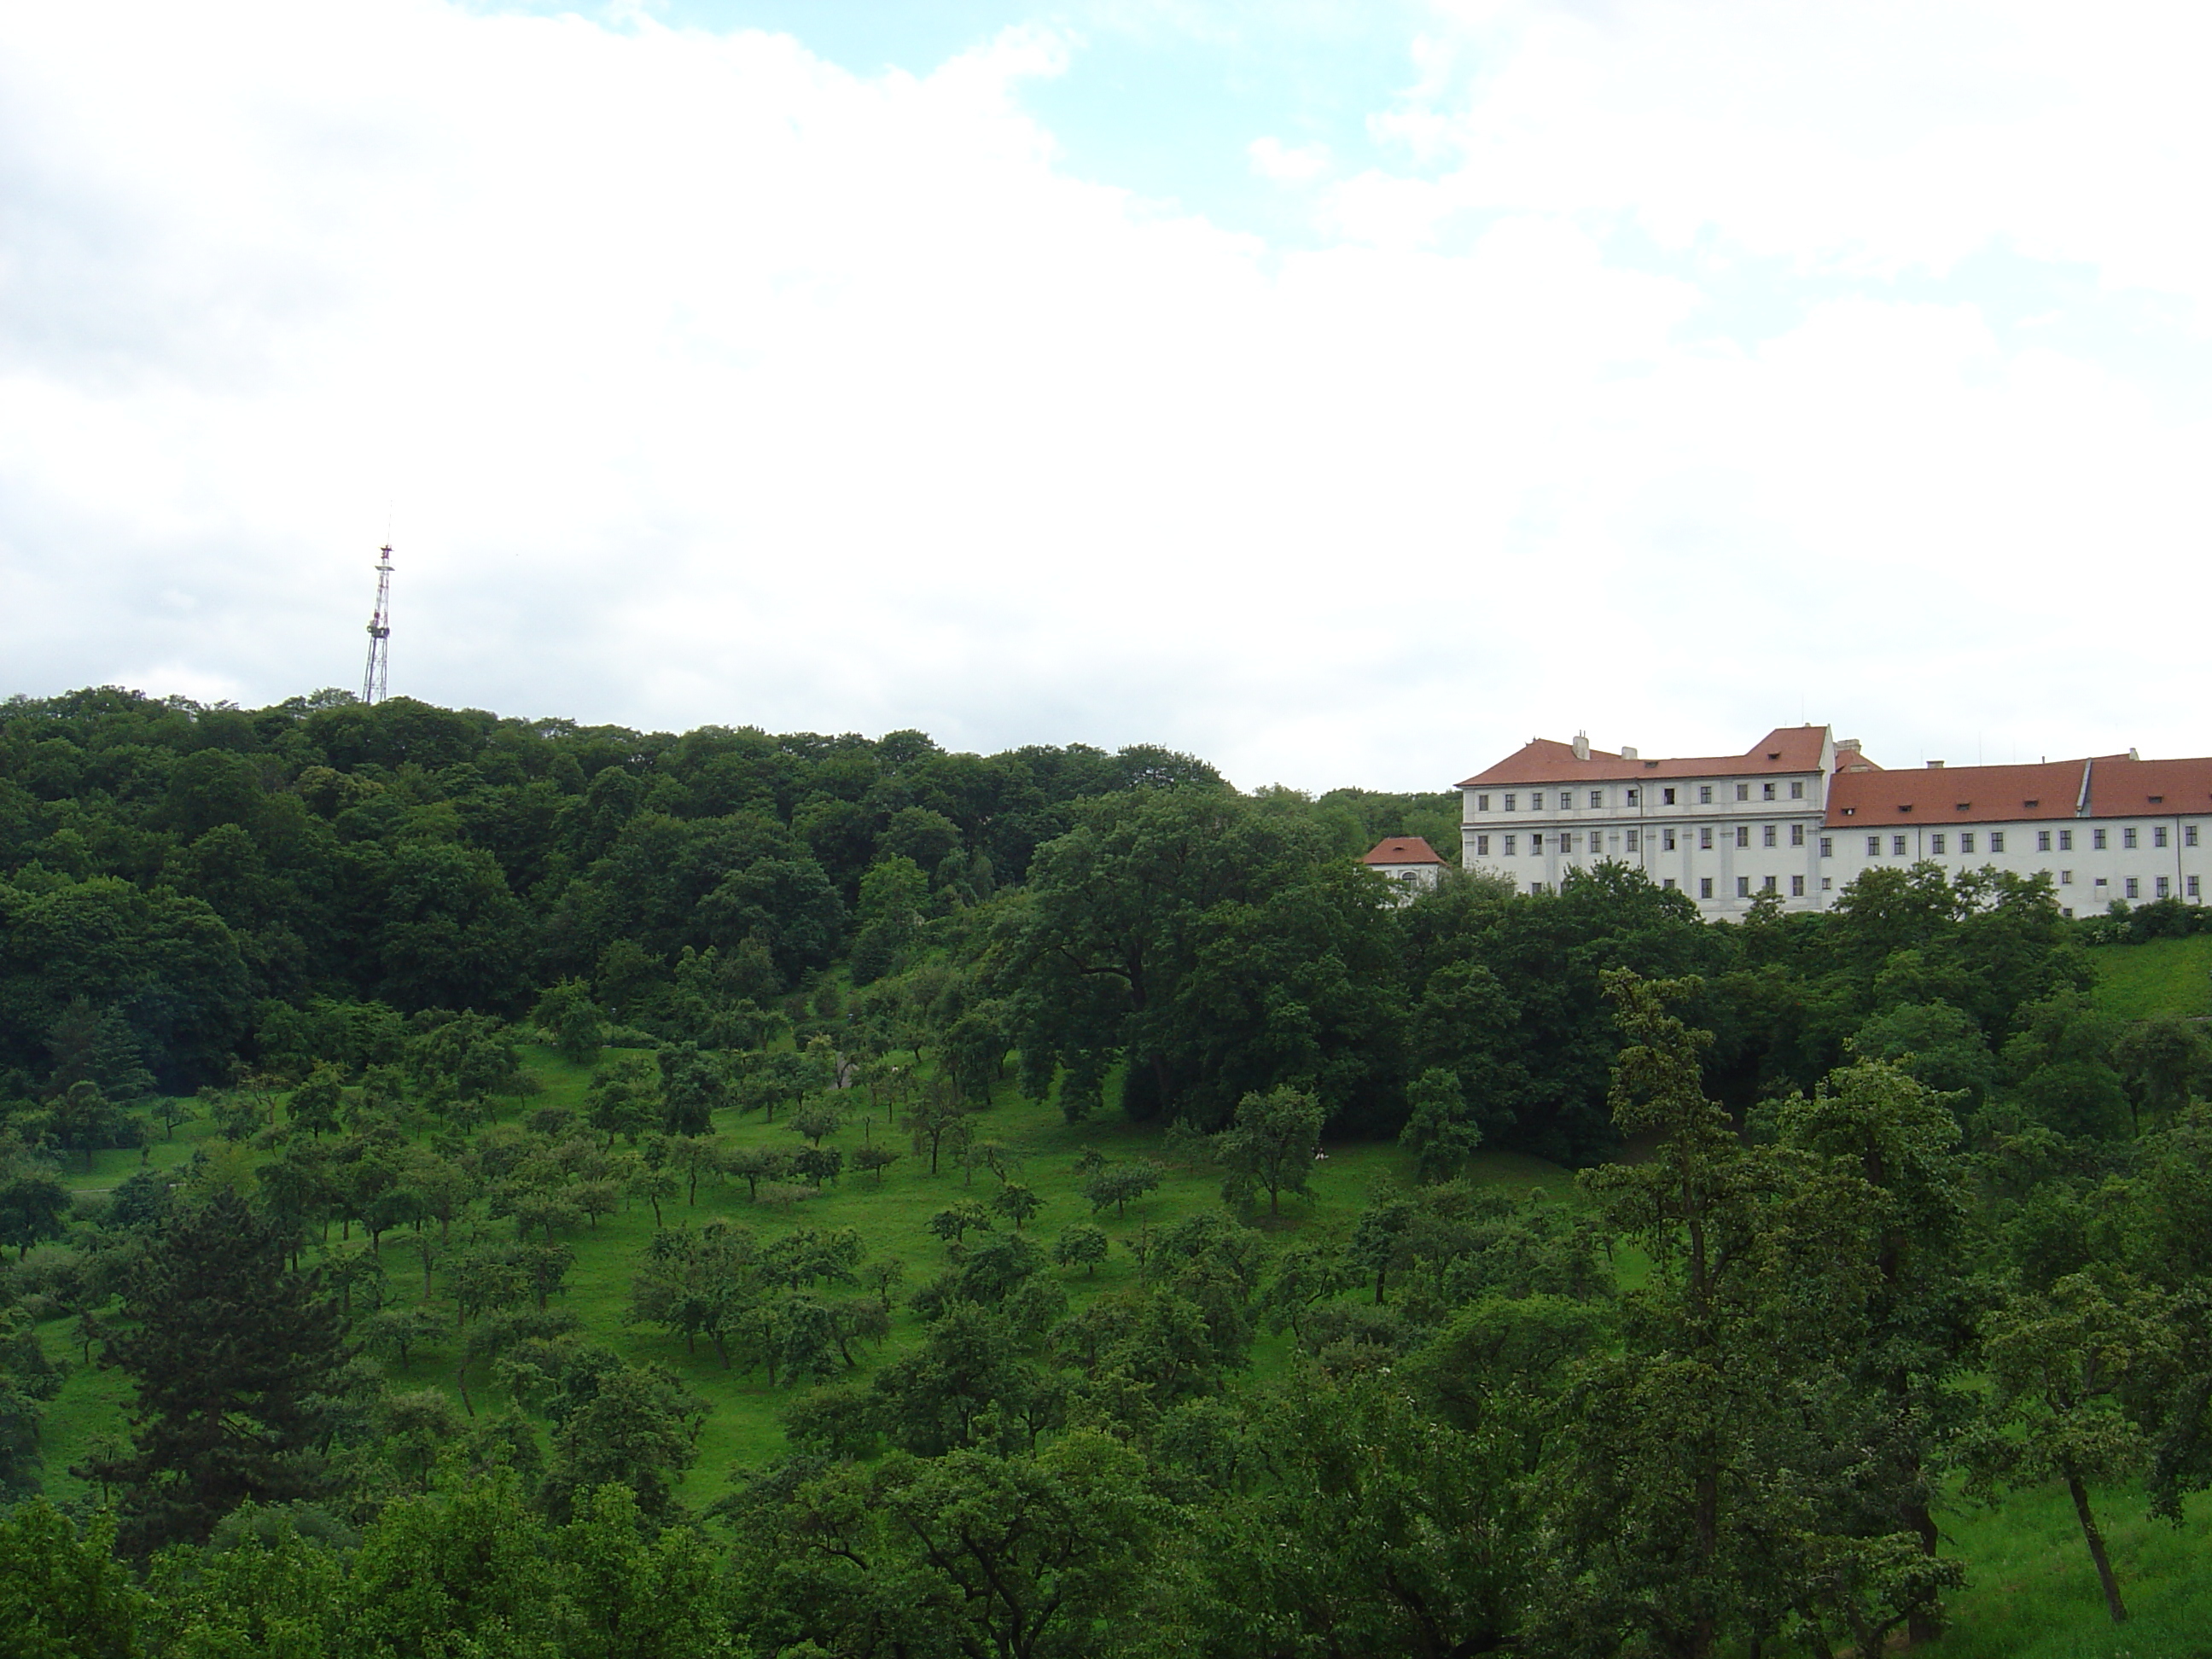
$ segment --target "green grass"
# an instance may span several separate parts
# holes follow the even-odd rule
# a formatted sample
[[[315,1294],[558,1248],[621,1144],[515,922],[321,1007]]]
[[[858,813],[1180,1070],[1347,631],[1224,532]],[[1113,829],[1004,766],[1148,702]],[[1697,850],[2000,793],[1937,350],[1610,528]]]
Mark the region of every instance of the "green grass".
[[[2199,1018],[2212,1016],[2212,934],[2197,934],[2187,938],[2155,939],[2139,945],[2104,946],[2090,953],[2098,975],[2095,995],[2099,1005],[2109,1013],[2130,1020],[2166,1017]]]
[[[1949,1598],[1949,1628],[1939,1643],[1922,1650],[1935,1659],[2212,1659],[2212,1572],[2207,1570],[2207,1547],[2212,1543],[2212,1499],[2200,1494],[2187,1505],[2182,1527],[2148,1518],[2139,1487],[2096,1493],[2094,1501],[2131,1618],[2121,1627],[2110,1624],[2089,1556],[2067,1498],[2056,1488],[2007,1498],[2001,1509],[1965,1505],[1942,1517],[1945,1549],[1966,1561],[1970,1582]]]

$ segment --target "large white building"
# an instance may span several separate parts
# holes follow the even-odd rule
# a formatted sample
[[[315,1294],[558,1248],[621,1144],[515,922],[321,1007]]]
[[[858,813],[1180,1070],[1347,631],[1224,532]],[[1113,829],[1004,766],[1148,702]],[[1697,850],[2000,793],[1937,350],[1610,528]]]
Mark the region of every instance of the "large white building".
[[[2209,863],[2203,826],[2212,823],[2212,759],[2147,761],[2129,754],[2032,764],[1886,771],[1825,726],[1779,727],[1741,757],[1644,759],[1632,747],[1607,754],[1578,736],[1571,744],[1540,738],[1463,783],[1463,866],[1506,876],[1527,891],[1554,886],[1567,871],[1613,860],[1640,868],[1656,884],[1686,893],[1708,916],[1741,916],[1761,893],[1772,893],[1790,909],[1825,908],[1863,870],[1930,860],[1947,867],[2049,872],[2066,913],[2100,914],[2112,900],[2203,902]]]

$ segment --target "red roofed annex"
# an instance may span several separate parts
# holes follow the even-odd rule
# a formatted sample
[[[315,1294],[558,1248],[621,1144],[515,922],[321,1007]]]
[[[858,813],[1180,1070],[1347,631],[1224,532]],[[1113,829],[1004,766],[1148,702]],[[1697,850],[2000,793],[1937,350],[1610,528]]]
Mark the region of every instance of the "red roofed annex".
[[[2212,820],[2212,758],[2148,762],[2129,753],[2025,765],[1885,769],[1825,726],[1778,726],[1740,755],[1647,760],[1634,748],[1594,750],[1585,735],[1565,743],[1540,738],[1463,782],[1462,865],[1506,875],[1531,891],[1554,885],[1569,870],[1614,860],[1642,868],[1656,883],[1686,893],[1711,916],[1741,916],[1764,894],[1792,909],[1824,908],[1866,868],[1928,860],[1949,866],[2048,872],[2065,911],[2100,912],[2114,899],[2203,901],[2203,826]]]

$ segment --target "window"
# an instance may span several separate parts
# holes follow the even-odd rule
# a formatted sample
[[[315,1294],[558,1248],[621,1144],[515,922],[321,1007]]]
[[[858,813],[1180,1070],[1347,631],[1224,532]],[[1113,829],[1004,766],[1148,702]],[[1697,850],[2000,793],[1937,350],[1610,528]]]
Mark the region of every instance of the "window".
[[[1662,805],[1672,805],[1676,804],[1676,790],[1672,787],[1662,788]]]
[[[2122,843],[2124,849],[2136,849],[2138,844],[2138,831],[2134,826],[2128,826],[2122,830]]]
[[[2106,850],[2108,844],[2108,830],[2102,827],[2098,827],[2092,830],[2092,845],[2094,850]]]
[[[1805,796],[1805,786],[1803,781],[1793,781],[1790,787],[1790,797],[1793,799],[1803,799]]]
[[[1737,825],[1735,830],[1735,845],[1741,848],[1747,848],[1750,844],[1750,827],[1747,825]]]
[[[1663,878],[1662,884],[1662,890],[1675,890],[1677,884],[1674,878],[1670,877]]]
[[[2002,831],[1991,831],[1988,835],[1989,851],[1993,854],[2002,854],[2005,850],[2005,833]]]
[[[1676,832],[1671,826],[1662,830],[1662,849],[1670,852],[1677,850],[1677,838]]]
[[[2069,830],[2062,830],[2057,832],[2058,850],[2069,851],[2073,850],[2073,832]]]
[[[2125,896],[2131,901],[2139,896],[2139,882],[2136,878],[2130,877],[2125,879]]]
[[[1575,838],[1571,832],[1562,832],[1559,837],[1559,851],[1563,854],[1571,855],[1574,852]]]
[[[1540,811],[1543,810],[1544,803],[1544,797],[1541,792],[1532,792],[1529,798],[1531,811]]]
[[[1516,836],[1510,835],[1503,836],[1503,856],[1514,856],[1516,852]]]
[[[1770,800],[1775,799],[1777,795],[1777,786],[1771,781],[1762,784],[1762,799]]]
[[[1713,882],[1711,878],[1700,878],[1699,882],[1699,898],[1710,900],[1713,896]]]
[[[1747,876],[1739,876],[1736,879],[1736,897],[1744,898],[1750,896],[1750,878]]]
[[[1629,787],[1625,792],[1624,797],[1626,805],[1632,806],[1639,804],[1639,790],[1635,787]]]
[[[1881,841],[1879,836],[1869,836],[1866,839],[1867,857],[1878,858],[1881,854]]]
[[[1762,826],[1762,846],[1771,848],[1778,846],[1778,826],[1771,823]]]
[[[1541,831],[1529,835],[1531,855],[1540,855],[1543,851],[1544,837]]]
[[[1777,890],[1777,878],[1771,874],[1763,878],[1762,890],[1768,893],[1774,893]]]
[[[1545,884],[1540,880],[1532,880],[1529,885],[1530,896],[1541,896],[1546,890]]]
[[[2171,886],[2170,878],[2163,874],[2155,878],[2155,896],[2160,899],[2166,899],[2171,896]]]
[[[2162,824],[2153,828],[2153,843],[2154,848],[2164,848],[2168,845],[2167,828]]]
[[[1640,852],[1640,844],[1639,831],[1635,829],[1631,829],[1626,831],[1626,850],[1631,853]]]
[[[1933,854],[1942,855],[1947,852],[1946,843],[1947,838],[1943,832],[1937,832],[1931,835],[1929,838],[1930,850]]]
[[[2191,902],[2200,898],[2199,876],[2191,873],[2185,878],[2185,895]]]
[[[1791,896],[1796,897],[1803,897],[1806,894],[1806,878],[1802,875],[1793,875],[1791,878]]]
[[[1819,849],[1820,856],[1823,858],[1833,857],[1833,837],[1825,836],[1820,838]]]
[[[2041,852],[2048,852],[2052,850],[2052,832],[2046,830],[2039,830],[2037,834],[2037,851]]]
[[[1907,838],[1900,834],[1892,837],[1892,855],[1900,857],[1905,856],[1907,849]]]
[[[1963,854],[1972,854],[1975,851],[1975,836],[1973,831],[1960,832],[1959,838],[1959,851]]]
[[[1699,829],[1699,847],[1701,850],[1711,850],[1714,845],[1714,832],[1711,827],[1705,826]]]
[[[1476,844],[1475,848],[1478,856],[1488,857],[1490,851],[1490,836],[1482,834],[1475,838]]]
[[[1600,808],[1604,805],[1602,791],[1592,790],[1589,795],[1589,805],[1592,808]]]
[[[1802,823],[1793,823],[1790,827],[1790,846],[1794,848],[1802,848],[1806,843],[1805,826]]]
[[[2062,869],[2059,873],[2059,883],[2063,885],[2070,885],[2073,882],[2073,872],[2069,869]]]
[[[2198,833],[2198,826],[2193,823],[2183,826],[2183,842],[2185,847],[2193,848],[2199,846]]]
[[[1698,804],[1711,804],[1713,799],[1712,786],[1698,786]]]
[[[1748,784],[1737,784],[1735,787],[1735,799],[1739,801],[1747,801],[1750,799]]]
[[[1491,810],[1491,797],[1486,794],[1480,794],[1476,797],[1476,809],[1480,811],[1486,812]]]
[[[1508,793],[1503,796],[1503,810],[1506,812],[1513,812],[1516,811],[1517,798],[1516,794]]]

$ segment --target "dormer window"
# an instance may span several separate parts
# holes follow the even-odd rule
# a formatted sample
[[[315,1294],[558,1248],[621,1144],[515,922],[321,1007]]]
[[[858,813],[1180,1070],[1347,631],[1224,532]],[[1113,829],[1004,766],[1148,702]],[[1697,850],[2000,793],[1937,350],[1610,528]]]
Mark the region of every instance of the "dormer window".
[[[2148,798],[2150,804],[2163,804],[2163,795],[2154,794]]]
[[[1841,809],[1841,815],[1845,816],[1854,816],[1856,812],[1856,808],[1852,806],[1845,806]]]
[[[2039,807],[2039,799],[2032,799],[2023,801],[2024,809],[2034,809]]]
[[[1898,810],[1902,813],[1908,813],[1912,811],[1912,806],[1909,804],[1899,805]]]

